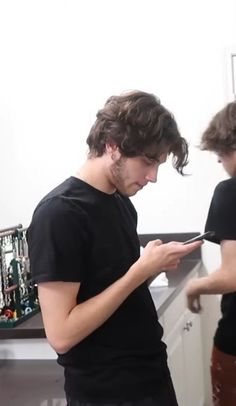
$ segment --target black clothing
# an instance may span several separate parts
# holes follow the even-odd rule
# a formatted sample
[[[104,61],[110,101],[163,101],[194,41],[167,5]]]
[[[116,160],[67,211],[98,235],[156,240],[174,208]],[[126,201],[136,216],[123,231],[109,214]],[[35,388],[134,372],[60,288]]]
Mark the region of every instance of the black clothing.
[[[218,184],[215,190],[209,210],[205,231],[215,231],[215,236],[210,240],[219,244],[222,240],[236,240],[236,177],[233,177]],[[236,292],[224,294],[221,301],[221,307],[222,317],[219,322],[214,339],[215,346],[221,351],[231,355],[236,355]]]
[[[128,401],[108,402],[82,402],[76,399],[71,398],[67,396],[67,406],[178,406],[175,393],[172,382],[171,378],[166,380],[164,385],[159,388],[158,395],[146,397],[141,399]]]
[[[111,195],[102,192],[74,177],[70,177],[46,196],[38,205],[27,233],[31,269],[35,283],[50,281],[81,282],[78,299],[78,304],[98,294],[126,273],[132,264],[139,258],[140,248],[137,232],[137,214],[130,200],[117,192]],[[161,340],[163,330],[158,321],[157,314],[147,285],[145,282],[133,292],[104,324],[65,354],[58,354],[58,363],[65,367],[65,390],[68,395],[82,401],[102,401],[133,400],[157,394],[160,386],[164,384],[169,375],[166,359],[166,346]]]

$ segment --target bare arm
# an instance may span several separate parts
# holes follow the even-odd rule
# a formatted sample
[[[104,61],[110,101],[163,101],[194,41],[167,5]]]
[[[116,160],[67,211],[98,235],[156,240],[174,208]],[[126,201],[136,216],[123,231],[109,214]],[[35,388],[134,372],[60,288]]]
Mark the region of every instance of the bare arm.
[[[189,281],[186,287],[186,291],[188,304],[189,309],[194,312],[197,312],[201,310],[200,299],[200,294],[223,294],[232,292],[236,290],[236,241],[225,240],[221,242],[221,254],[222,262],[219,270],[216,271],[207,276],[194,280]]]
[[[176,269],[180,258],[186,255],[201,245],[200,241],[188,245],[184,245],[176,243],[161,244],[160,240],[149,242],[143,251],[143,255],[131,267],[126,274],[99,294],[84,302],[79,304],[75,303],[80,286],[80,283],[60,282],[50,282],[40,283],[38,287],[39,291],[39,297],[46,334],[49,341],[53,348],[59,353],[67,352],[71,348],[78,343],[104,323],[118,308],[129,295],[133,291],[153,274],[160,273],[163,269],[168,270]]]

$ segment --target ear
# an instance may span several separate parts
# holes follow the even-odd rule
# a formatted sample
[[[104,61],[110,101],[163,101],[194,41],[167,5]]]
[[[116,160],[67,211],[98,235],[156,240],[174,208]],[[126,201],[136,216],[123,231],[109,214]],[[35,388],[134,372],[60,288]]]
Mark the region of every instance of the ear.
[[[111,154],[118,150],[118,148],[116,144],[115,145],[114,141],[108,141],[106,144],[106,152],[110,154]]]
[[[120,158],[121,154],[118,147],[113,141],[110,141],[106,143],[106,153],[111,157],[112,161],[116,160]]]

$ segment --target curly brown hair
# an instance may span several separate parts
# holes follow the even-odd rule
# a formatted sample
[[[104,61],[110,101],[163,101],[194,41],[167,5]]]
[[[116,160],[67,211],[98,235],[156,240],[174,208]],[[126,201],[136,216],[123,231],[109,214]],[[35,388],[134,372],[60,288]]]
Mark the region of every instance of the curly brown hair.
[[[183,175],[183,168],[188,164],[188,145],[185,139],[181,137],[175,120],[172,114],[163,106],[155,95],[140,91],[133,91],[131,92],[122,94],[119,96],[111,96],[105,104],[104,108],[98,111],[96,120],[90,131],[87,141],[90,152],[90,156],[103,156],[107,142],[114,142],[118,147],[123,156],[128,157],[133,157],[141,155],[145,155],[153,159],[157,159],[165,151],[173,155],[172,160],[174,168]]]
[[[213,117],[209,125],[203,134],[201,139],[200,146],[201,149],[204,150],[212,151],[219,154],[228,154],[234,150],[236,150],[236,101],[228,104]]]

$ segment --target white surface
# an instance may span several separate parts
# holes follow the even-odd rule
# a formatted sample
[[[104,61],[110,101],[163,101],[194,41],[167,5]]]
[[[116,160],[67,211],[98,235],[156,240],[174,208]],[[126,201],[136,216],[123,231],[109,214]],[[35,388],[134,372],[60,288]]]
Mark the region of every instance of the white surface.
[[[1,340],[0,351],[0,359],[56,359],[57,357],[56,353],[53,350],[48,343],[46,339],[12,339],[8,340]]]
[[[166,276],[166,274],[167,273],[163,272],[157,276],[152,282],[150,285],[150,287],[163,287],[168,286],[168,280]]]

